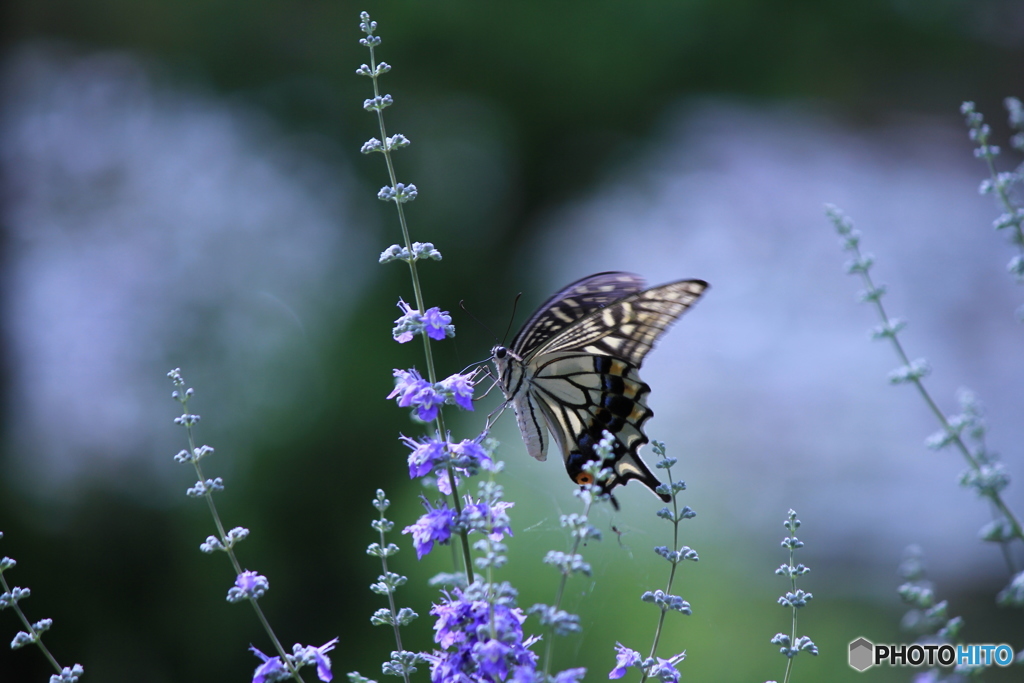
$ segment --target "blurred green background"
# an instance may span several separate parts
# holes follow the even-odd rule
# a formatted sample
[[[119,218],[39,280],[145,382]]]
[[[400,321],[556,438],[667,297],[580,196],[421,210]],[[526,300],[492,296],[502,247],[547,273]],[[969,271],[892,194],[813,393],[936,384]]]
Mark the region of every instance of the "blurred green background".
[[[540,2],[366,2],[14,0],[3,6],[4,114],[4,311],[0,353],[3,448],[0,452],[0,552],[20,562],[7,578],[35,592],[24,605],[31,618],[55,618],[47,643],[62,663],[83,662],[92,681],[246,681],[257,662],[246,646],[271,649],[250,610],[223,601],[233,579],[227,560],[196,552],[212,528],[205,506],[180,496],[192,477],[170,460],[183,445],[165,372],[178,365],[195,388],[201,440],[219,451],[207,468],[229,484],[217,503],[227,524],[254,532],[239,550],[244,565],[268,576],[273,588],[261,602],[283,641],[318,644],[340,635],[334,670],[376,677],[393,644],[368,622],[381,600],[367,589],[380,569],[366,556],[374,490],[384,488],[395,505],[388,516],[404,527],[418,515],[417,485],[408,482],[398,433],[416,434],[405,413],[383,399],[392,385],[390,369],[421,363],[418,343],[399,348],[387,339],[398,295],[412,300],[405,269],[375,266],[376,254],[399,238],[392,212],[373,197],[386,180],[382,159],[357,154],[376,124],[360,107],[371,86],[353,72],[368,56],[358,44],[358,12],[366,8],[380,25],[380,57],[396,67],[383,84],[399,105],[387,111],[389,132],[404,132],[414,144],[398,157],[400,179],[418,184],[422,195],[409,210],[414,239],[436,242],[445,261],[422,268],[429,303],[455,313],[456,343],[436,345],[442,374],[486,357],[494,337],[459,311],[459,302],[501,335],[517,292],[524,292],[518,319],[563,282],[609,266],[588,264],[574,249],[540,255],[552,217],[664,144],[665,120],[706,97],[740,103],[755,113],[799,102],[861,134],[898,121],[937,120],[956,127],[960,100],[974,99],[1002,132],[1000,99],[1019,92],[1024,61],[1024,15],[1018,2],[956,0]],[[781,679],[784,662],[767,640],[789,624],[774,600],[786,587],[771,571],[781,562],[783,507],[760,520],[767,534],[737,527],[744,510],[718,518],[701,514],[684,529],[702,561],[684,568],[677,590],[694,605],[694,616],[670,620],[662,656],[687,649],[684,678],[727,681]],[[617,640],[644,651],[656,618],[638,594],[663,585],[665,569],[648,547],[668,542],[643,491],[623,498],[628,513],[600,516],[607,538],[585,550],[596,569],[592,582],[575,579],[567,608],[580,611],[586,634],[559,642],[559,667],[589,665],[588,680],[603,680]],[[866,592],[855,577],[861,566],[840,552],[817,554],[828,533],[794,501],[805,522],[809,589],[817,595],[800,624],[823,654],[797,661],[797,680],[855,680],[844,655],[852,637],[900,642],[894,556],[871,558],[871,542],[857,551],[864,565],[891,567],[888,584]],[[538,562],[546,549],[564,547],[557,514],[573,510],[572,488],[555,461],[508,481],[515,531],[507,573],[526,605],[550,600],[556,581]],[[942,585],[971,642],[1024,642],[1020,616],[990,606],[1005,576]],[[405,641],[411,649],[431,647],[428,576],[451,567],[446,551],[417,564],[404,538],[396,569],[413,578],[398,599],[421,614]],[[49,673],[39,652],[0,650],[0,681],[42,681]],[[146,124],[104,116],[111,101],[149,111]],[[124,210],[120,190],[143,177],[157,188]],[[481,428],[484,409],[453,422],[459,439]],[[505,424],[503,460],[525,459],[514,430]],[[922,496],[982,507],[954,486]],[[527,478],[539,472],[561,484],[558,495],[535,491]],[[863,673],[862,680],[908,680],[910,671]],[[551,259],[573,264],[566,276],[538,273]],[[0,615],[0,635],[11,638],[19,626],[9,611]],[[104,154],[116,145],[125,163],[107,168]],[[710,277],[693,261],[676,277]],[[759,485],[770,490],[791,474],[776,471]],[[163,120],[159,144],[139,133]],[[80,282],[106,282],[96,298]],[[646,376],[658,392],[670,379]],[[807,196],[813,210],[830,197]],[[710,296],[691,316],[717,305]],[[971,157],[965,135],[956,153]],[[234,178],[238,197],[222,192]],[[985,680],[1016,680],[1007,671]]]

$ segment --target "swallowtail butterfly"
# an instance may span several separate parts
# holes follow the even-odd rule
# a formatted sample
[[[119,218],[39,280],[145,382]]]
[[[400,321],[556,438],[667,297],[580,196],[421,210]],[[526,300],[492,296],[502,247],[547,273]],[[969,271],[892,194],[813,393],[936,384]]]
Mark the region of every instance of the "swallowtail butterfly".
[[[606,272],[589,276],[569,285],[546,301],[528,320],[509,346],[497,345],[491,351],[500,387],[507,402],[512,404],[528,453],[538,460],[546,460],[549,431],[562,454],[570,480],[581,485],[593,483],[582,467],[597,458],[595,450],[605,429],[616,437],[611,457],[603,464],[614,471],[603,487],[605,492],[636,478],[653,491],[661,484],[639,456],[639,448],[649,441],[642,428],[653,413],[645,401],[650,388],[637,374],[643,360],[661,334],[699,298],[708,286],[703,280],[683,280],[645,289],[645,281],[637,275],[621,272]],[[658,494],[667,502],[671,498]]]

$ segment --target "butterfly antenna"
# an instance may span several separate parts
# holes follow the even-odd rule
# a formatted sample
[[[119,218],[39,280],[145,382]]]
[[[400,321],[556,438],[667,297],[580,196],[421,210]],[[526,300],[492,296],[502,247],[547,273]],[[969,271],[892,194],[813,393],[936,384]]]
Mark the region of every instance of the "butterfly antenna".
[[[496,336],[491,329],[472,313],[465,305],[464,300],[460,300],[459,305],[461,309],[465,312],[476,322],[482,327],[497,340]]]
[[[501,342],[503,346],[513,323],[515,319],[516,312],[519,301],[522,295],[522,292],[519,292],[516,296],[513,303],[513,308],[512,315],[510,319],[505,333]]]

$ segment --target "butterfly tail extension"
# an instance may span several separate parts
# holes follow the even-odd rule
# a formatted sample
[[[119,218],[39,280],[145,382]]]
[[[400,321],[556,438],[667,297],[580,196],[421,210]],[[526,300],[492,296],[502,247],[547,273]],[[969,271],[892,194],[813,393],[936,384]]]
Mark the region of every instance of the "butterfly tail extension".
[[[616,461],[613,467],[616,476],[608,488],[609,490],[615,486],[624,484],[631,479],[636,479],[640,481],[659,497],[665,503],[671,502],[671,495],[659,493],[656,489],[661,485],[661,481],[654,475],[643,461],[636,455],[628,452]]]

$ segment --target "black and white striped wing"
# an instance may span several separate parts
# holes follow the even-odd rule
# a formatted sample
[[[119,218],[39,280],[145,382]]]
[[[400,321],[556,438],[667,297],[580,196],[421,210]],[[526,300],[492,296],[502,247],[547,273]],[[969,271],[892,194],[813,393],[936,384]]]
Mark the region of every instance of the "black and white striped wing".
[[[573,351],[619,358],[639,368],[644,358],[660,335],[698,299],[707,287],[707,283],[700,280],[684,280],[634,293],[589,313],[545,341],[523,358],[565,351]]]
[[[604,463],[614,471],[611,479],[604,484],[607,491],[636,477],[654,491],[660,483],[639,457],[639,448],[649,440],[643,431],[643,424],[654,414],[645,401],[651,387],[640,379],[634,366],[613,357],[574,353],[542,355],[527,391],[527,401],[540,409],[563,455],[565,465],[570,478],[578,484],[592,483],[590,476],[582,470],[590,462],[597,459],[596,448],[606,430],[615,436],[611,459]]]
[[[627,273],[602,273],[576,282],[554,296],[533,315],[508,350],[497,347],[495,357],[503,392],[513,405],[529,454],[539,459],[545,459],[547,431],[551,431],[563,455],[570,478],[578,484],[591,483],[582,468],[597,457],[595,448],[605,429],[616,437],[612,457],[606,463],[615,473],[605,485],[606,490],[635,478],[654,490],[660,483],[639,457],[639,448],[648,441],[642,426],[653,414],[645,399],[651,388],[639,378],[638,369],[659,336],[701,295],[708,285],[700,280],[681,281],[643,290],[643,279]]]
[[[589,276],[572,283],[548,299],[530,318],[523,326],[508,348],[521,358],[526,357],[534,350],[557,336],[562,331],[590,313],[644,289],[645,281],[637,275],[621,272],[606,272]]]

